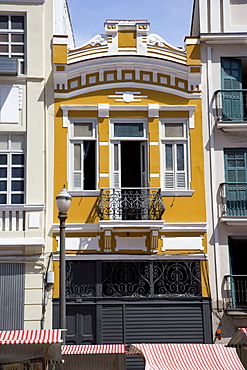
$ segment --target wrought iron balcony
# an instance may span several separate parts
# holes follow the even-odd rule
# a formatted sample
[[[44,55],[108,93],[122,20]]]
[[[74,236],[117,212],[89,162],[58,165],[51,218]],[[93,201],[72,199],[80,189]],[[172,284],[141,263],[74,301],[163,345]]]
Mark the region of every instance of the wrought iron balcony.
[[[98,207],[98,214],[101,220],[111,219],[112,220],[160,220],[165,209],[162,199],[160,189],[154,188],[124,188],[120,189],[112,188],[103,188],[100,192]]]
[[[247,216],[247,183],[224,183],[220,184],[221,188],[221,216]]]
[[[247,275],[234,275],[230,274],[232,275],[225,275],[225,278],[230,285],[230,293],[231,293],[229,297],[230,307],[231,308],[235,309],[236,308],[247,308]]]
[[[242,89],[240,90],[218,90],[214,92],[215,107],[214,114],[217,121],[247,121],[247,89]]]

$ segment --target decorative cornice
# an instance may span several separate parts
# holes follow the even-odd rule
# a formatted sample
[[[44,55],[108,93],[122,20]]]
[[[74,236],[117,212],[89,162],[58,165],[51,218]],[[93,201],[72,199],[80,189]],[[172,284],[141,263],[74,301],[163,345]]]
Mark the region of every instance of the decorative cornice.
[[[158,91],[188,99],[201,99],[201,93],[195,92],[188,92],[179,90],[174,87],[173,88],[154,84],[148,84],[140,82],[127,82],[128,89],[132,88],[150,90],[154,91]],[[126,88],[126,82],[116,82],[114,83],[107,83],[91,86],[85,87],[75,90],[68,92],[55,92],[54,95],[55,99],[66,99],[91,92],[103,90],[111,88],[112,89],[122,89]]]
[[[225,223],[230,226],[242,226],[246,227],[247,225],[247,217],[237,217],[233,216],[231,217],[227,216],[223,216],[220,218],[220,222]]]
[[[208,44],[230,44],[243,43],[247,43],[247,33],[245,32],[234,32],[232,33],[209,33],[201,34],[200,36],[200,40]]]
[[[43,246],[44,244],[44,238],[0,238],[0,244],[1,248],[7,246]]]
[[[198,253],[190,254],[187,253],[183,254],[164,254],[160,255],[148,254],[142,255],[138,254],[138,260],[147,260],[151,261],[156,260],[207,260],[208,258],[207,254]],[[66,256],[66,260],[122,260],[136,260],[137,256],[132,254],[133,255],[123,254],[102,254],[96,253],[92,254],[88,254],[82,253],[84,254],[79,254],[73,255],[71,254]],[[59,260],[59,255],[53,255],[53,260]]]
[[[96,46],[97,44],[102,45],[106,45],[107,43],[107,39],[108,39],[106,35],[104,34],[99,34],[95,36],[87,43],[90,44],[92,46]]]
[[[1,203],[0,208],[0,212],[3,211],[42,211],[45,209],[45,205],[43,204],[24,204],[6,205],[2,205]]]

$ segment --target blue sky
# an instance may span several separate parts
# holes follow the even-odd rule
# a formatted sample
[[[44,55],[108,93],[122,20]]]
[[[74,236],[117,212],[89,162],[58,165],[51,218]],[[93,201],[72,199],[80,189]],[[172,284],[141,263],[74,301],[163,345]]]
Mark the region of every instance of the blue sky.
[[[126,0],[122,1],[118,0],[67,0],[69,7],[76,42],[76,46],[80,46],[99,33],[104,33],[104,23],[106,19],[137,19],[148,20],[150,23],[150,33],[155,33],[161,36],[169,43],[177,47],[183,46],[184,37],[189,35],[190,31],[190,25],[192,12],[193,0]]]

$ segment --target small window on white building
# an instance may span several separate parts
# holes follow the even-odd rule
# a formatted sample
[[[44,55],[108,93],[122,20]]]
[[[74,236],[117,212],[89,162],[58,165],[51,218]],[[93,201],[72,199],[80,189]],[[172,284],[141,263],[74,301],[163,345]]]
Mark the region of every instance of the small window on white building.
[[[24,74],[24,67],[25,45],[25,17],[21,15],[12,15],[0,14],[0,58],[14,58],[18,59],[19,65],[19,72]]]
[[[188,130],[186,122],[162,121],[162,136],[161,140],[162,146],[162,182],[162,186],[164,190],[187,190],[189,181],[188,180]]]
[[[9,135],[0,135],[0,204],[23,204],[25,200],[24,198],[25,180],[25,136],[23,135],[7,134]]]
[[[70,128],[70,190],[95,190],[96,188],[96,121],[86,121],[72,121]]]

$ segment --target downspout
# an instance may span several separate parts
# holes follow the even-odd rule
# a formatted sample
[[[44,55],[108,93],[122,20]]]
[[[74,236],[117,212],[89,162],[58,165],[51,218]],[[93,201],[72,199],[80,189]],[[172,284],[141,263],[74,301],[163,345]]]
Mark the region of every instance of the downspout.
[[[52,253],[50,253],[47,266],[43,277],[43,293],[42,310],[41,324],[41,329],[44,329],[44,324],[46,309],[47,305],[48,287],[49,284],[47,284],[47,274],[49,270],[51,260],[52,256]]]
[[[217,310],[220,311],[221,310],[219,302],[221,299],[221,283],[220,285],[221,277],[220,255],[219,252],[219,242],[218,221],[218,217],[217,206],[215,208],[215,204],[217,205],[217,197],[215,161],[215,155],[214,148],[215,150],[214,131],[213,108],[213,100],[212,77],[212,48],[207,46],[207,94],[208,116],[208,127],[209,149],[209,159],[210,183],[210,196],[211,206],[212,228],[214,244],[213,246],[214,250],[214,269],[216,290],[217,306]]]

